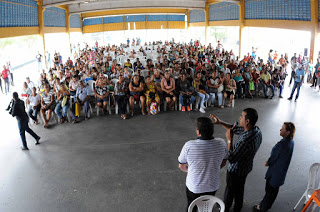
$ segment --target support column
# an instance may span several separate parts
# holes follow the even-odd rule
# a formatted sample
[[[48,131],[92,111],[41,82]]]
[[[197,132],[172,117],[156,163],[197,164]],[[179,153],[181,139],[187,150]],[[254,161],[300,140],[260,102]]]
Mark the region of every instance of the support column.
[[[66,31],[68,38],[69,48],[70,58],[72,55],[71,49],[72,47],[71,48],[70,35],[70,19],[69,8],[66,8]]]
[[[186,11],[187,21],[187,30],[190,26],[190,18],[189,11],[191,10],[187,9]]]
[[[37,2],[38,6],[38,15],[39,31],[39,35],[42,40],[43,46],[42,53],[44,61],[44,66],[47,67],[47,59],[45,57],[46,50],[45,46],[44,31],[44,22],[43,13],[45,10],[45,8],[43,8],[43,0],[40,0]]]
[[[310,0],[311,10],[311,20],[313,27],[312,25],[311,33],[310,52],[310,58],[308,59],[312,59],[314,64],[317,62],[318,54],[316,47],[316,41],[318,34],[318,29],[319,23],[318,18],[319,20],[319,15],[318,0]]]
[[[209,6],[207,2],[205,4],[205,45],[209,44],[208,43],[208,37],[207,33],[208,35],[209,20]]]
[[[82,35],[83,33],[83,21],[82,14],[80,14],[80,20]]]
[[[84,42],[83,35],[83,21],[82,14],[80,14],[80,18],[81,30],[81,42],[83,43]],[[79,52],[79,49],[78,50]]]
[[[244,45],[243,46],[244,40],[244,36],[245,20],[245,0],[240,0],[239,7],[239,18],[240,22],[239,33],[239,59],[241,59],[243,55],[242,49]]]

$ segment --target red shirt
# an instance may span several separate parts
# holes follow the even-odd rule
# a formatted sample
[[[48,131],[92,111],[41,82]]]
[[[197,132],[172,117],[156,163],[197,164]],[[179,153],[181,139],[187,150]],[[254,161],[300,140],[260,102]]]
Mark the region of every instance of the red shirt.
[[[2,75],[3,79],[7,79],[8,78],[9,70],[8,69],[4,69],[2,72]]]

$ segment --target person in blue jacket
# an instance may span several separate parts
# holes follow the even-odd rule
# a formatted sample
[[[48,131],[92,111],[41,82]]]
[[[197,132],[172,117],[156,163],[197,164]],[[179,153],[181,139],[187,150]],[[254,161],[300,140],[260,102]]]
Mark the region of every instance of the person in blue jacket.
[[[256,211],[260,211],[264,212],[271,208],[276,198],[279,191],[279,187],[284,184],[287,172],[292,156],[294,147],[294,143],[293,139],[295,132],[295,127],[294,123],[290,122],[285,122],[280,130],[280,135],[284,138],[280,141],[273,147],[270,158],[264,164],[268,167],[265,178],[266,180],[266,185],[265,189],[266,193],[263,199],[260,204],[255,206]]]

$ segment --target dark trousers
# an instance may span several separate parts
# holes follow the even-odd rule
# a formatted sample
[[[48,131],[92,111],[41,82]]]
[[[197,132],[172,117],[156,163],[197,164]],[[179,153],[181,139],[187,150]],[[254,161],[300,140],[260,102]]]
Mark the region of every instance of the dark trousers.
[[[277,196],[279,191],[279,187],[272,187],[269,182],[268,180],[266,181],[265,192],[266,192],[264,197],[262,201],[260,203],[260,209],[262,212],[266,211],[271,208]]]
[[[188,204],[187,209],[188,212],[188,208],[191,203],[196,199],[201,196],[207,195],[211,195],[214,196],[216,192],[216,191],[201,193],[195,193],[191,192],[186,186],[186,192]],[[193,212],[196,212],[197,211],[196,207],[194,207]]]
[[[234,212],[240,212],[243,205],[244,190],[246,178],[248,176],[239,176],[233,173],[227,172],[227,180],[226,178],[227,183],[224,195],[224,201],[226,209],[225,211],[228,212],[231,206],[232,206],[233,200],[235,201],[234,210]]]
[[[291,85],[293,79],[293,82],[295,80],[295,76],[293,75],[295,75],[295,71],[292,71],[291,74],[289,85]]]
[[[120,114],[122,115],[126,114],[127,102],[127,97],[125,96],[120,96],[116,95],[115,98],[118,105],[119,111],[120,109]]]
[[[313,81],[312,85],[313,87],[317,86],[317,77],[315,72],[313,75],[313,76],[312,80],[313,78],[312,82]]]
[[[27,132],[36,139],[40,137],[35,133],[34,132],[31,128],[30,130],[28,123],[29,121],[28,119],[24,119],[19,121],[18,120],[18,124],[20,135],[22,142],[23,147],[27,148],[27,144],[25,134],[25,132]]]

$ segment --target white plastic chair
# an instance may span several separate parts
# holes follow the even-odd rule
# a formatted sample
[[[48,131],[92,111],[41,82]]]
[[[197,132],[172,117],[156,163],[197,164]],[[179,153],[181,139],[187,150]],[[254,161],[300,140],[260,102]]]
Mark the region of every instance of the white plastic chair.
[[[296,205],[295,204],[294,210],[296,209],[299,204],[302,200],[304,197],[305,199],[304,205],[305,204],[306,204],[309,199],[314,191],[320,188],[320,182],[319,177],[320,171],[319,173],[320,167],[320,163],[316,163],[312,164],[309,170],[309,176],[307,189],[305,191]]]
[[[198,212],[212,212],[212,210],[215,204],[217,203],[220,207],[220,212],[224,212],[225,210],[225,206],[223,201],[218,198],[214,196],[208,195],[204,195],[206,196],[201,196],[193,201],[190,205],[188,209],[188,212],[192,212],[193,209],[196,205],[198,209]]]
[[[149,70],[145,69],[141,71],[141,75],[145,78],[149,75]]]

